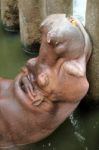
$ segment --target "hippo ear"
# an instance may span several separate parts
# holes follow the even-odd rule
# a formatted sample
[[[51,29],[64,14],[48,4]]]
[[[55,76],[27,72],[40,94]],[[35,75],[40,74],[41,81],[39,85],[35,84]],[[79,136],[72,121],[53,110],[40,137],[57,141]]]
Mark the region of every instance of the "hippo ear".
[[[92,44],[90,38],[83,25],[79,22],[79,26],[83,34],[85,40],[85,44],[84,51],[86,55],[86,61],[87,63],[89,59],[91,54],[92,48]]]
[[[92,48],[92,44],[90,40],[89,36],[84,27],[79,20],[73,17],[77,22],[77,24],[81,31],[83,35],[85,40],[85,44],[84,51],[86,55],[86,61],[87,63],[89,59],[91,54]]]
[[[47,36],[47,42],[50,43],[51,39],[50,33],[48,33]]]

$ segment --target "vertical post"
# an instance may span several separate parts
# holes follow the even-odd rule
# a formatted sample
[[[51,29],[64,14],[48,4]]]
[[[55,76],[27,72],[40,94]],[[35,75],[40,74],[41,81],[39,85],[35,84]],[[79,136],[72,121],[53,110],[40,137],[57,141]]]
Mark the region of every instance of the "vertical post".
[[[91,38],[93,42],[93,51],[92,56],[89,63],[88,74],[89,81],[90,83],[90,88],[89,95],[91,99],[94,99],[99,101],[99,0],[88,0],[87,4],[86,23],[86,27],[88,31],[90,34]]]
[[[18,12],[17,1],[18,0],[1,0],[1,20],[5,30],[13,32],[16,32],[18,30],[19,26]]]
[[[49,15],[51,14],[58,13],[66,13],[66,15],[69,15],[67,16],[72,15],[73,9],[73,0],[41,0],[42,2],[42,8],[43,18],[44,18]]]
[[[41,22],[41,10],[40,12],[41,7],[40,2],[42,1],[38,0],[18,0],[19,6],[19,13],[20,23],[20,27],[21,41],[25,51],[34,56],[38,54],[39,44],[40,39],[39,26]]]
[[[64,0],[63,3],[64,1],[65,8],[65,12],[67,15],[68,16],[74,15],[73,14],[73,0]]]

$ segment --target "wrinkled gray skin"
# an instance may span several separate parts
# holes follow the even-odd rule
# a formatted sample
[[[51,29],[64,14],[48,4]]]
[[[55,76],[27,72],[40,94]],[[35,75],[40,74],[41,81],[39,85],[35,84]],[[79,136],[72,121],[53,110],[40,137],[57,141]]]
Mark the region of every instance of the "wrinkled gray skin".
[[[88,82],[86,78],[86,65],[90,56],[91,52],[91,45],[89,37],[81,24],[78,20],[71,18],[66,18],[64,14],[59,14],[55,15],[48,16],[42,23],[40,27],[41,35],[41,42],[40,53],[38,57],[29,60],[26,65],[22,70],[17,76],[15,80],[0,79],[0,147],[8,147],[36,142],[41,140],[49,135],[72,113],[86,94],[88,90],[89,86]]]

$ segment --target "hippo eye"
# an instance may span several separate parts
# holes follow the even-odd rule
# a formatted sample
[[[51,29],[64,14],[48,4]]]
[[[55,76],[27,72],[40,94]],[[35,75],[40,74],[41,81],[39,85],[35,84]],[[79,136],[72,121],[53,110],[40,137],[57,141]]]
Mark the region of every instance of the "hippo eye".
[[[55,48],[62,45],[62,44],[65,42],[61,41],[58,42],[53,40],[49,43],[51,44],[53,48]]]
[[[59,42],[57,42],[56,41],[55,46],[58,46],[59,44]]]
[[[55,45],[56,47],[61,45],[62,44],[64,43],[62,42],[56,42]]]

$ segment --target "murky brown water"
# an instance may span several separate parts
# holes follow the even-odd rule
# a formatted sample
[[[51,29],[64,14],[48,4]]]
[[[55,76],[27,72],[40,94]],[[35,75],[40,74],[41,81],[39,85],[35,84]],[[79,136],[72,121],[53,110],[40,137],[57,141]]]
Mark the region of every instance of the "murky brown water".
[[[9,150],[98,150],[99,148],[99,107],[89,105],[85,105],[85,102],[84,105],[81,104],[74,114],[73,114],[50,136],[46,139],[38,143],[34,144],[32,144],[20,147],[16,147]],[[25,64],[26,60],[30,57],[26,56],[21,47],[20,38],[19,39],[19,34],[11,34],[4,31],[0,24],[0,76],[8,78],[14,78],[20,69],[20,68]]]

